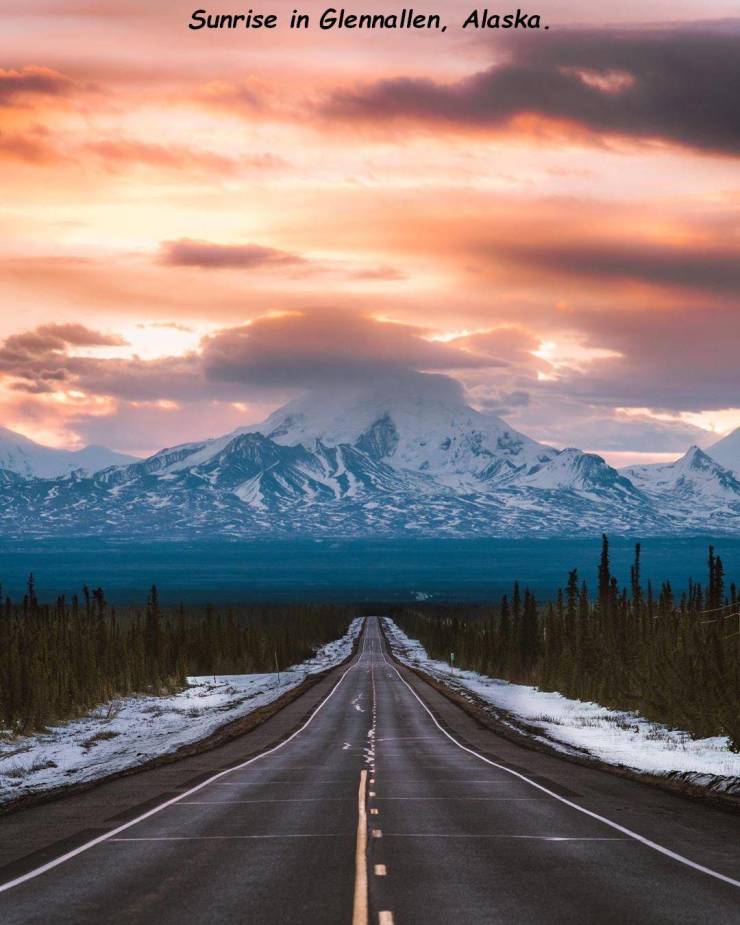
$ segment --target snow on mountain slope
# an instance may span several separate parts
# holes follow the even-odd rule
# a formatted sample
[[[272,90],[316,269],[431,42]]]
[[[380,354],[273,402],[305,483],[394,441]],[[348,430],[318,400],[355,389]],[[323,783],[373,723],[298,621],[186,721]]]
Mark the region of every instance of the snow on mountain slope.
[[[37,477],[52,478],[63,475],[78,469],[83,469],[91,473],[113,465],[125,465],[134,461],[135,457],[115,452],[101,446],[89,446],[76,451],[57,449],[44,446],[6,428],[0,426],[0,468],[17,473],[25,478]]]
[[[724,467],[730,470],[740,479],[740,426],[711,446],[707,448],[707,453]]]
[[[621,473],[646,495],[652,498],[656,504],[665,507],[699,525],[706,526],[710,516],[714,525],[731,526],[736,529],[740,513],[740,482],[731,471],[725,468],[696,446],[692,446],[683,457],[673,463],[627,468]]]
[[[171,447],[133,464],[108,468],[91,475],[76,470],[57,478],[28,478],[0,468],[0,529],[37,536],[105,534],[163,536],[296,534],[362,536],[385,534],[523,536],[592,535],[599,532],[657,534],[683,532],[712,525],[733,532],[740,532],[740,481],[696,448],[676,464],[617,472],[600,457],[571,448],[559,452],[516,432],[494,414],[482,414],[467,405],[459,385],[446,377],[419,374],[386,380],[377,386],[313,393],[283,407],[261,425],[243,428],[218,438]]]
[[[631,496],[639,495],[632,483],[615,469],[608,465],[602,457],[573,448],[567,448],[545,463],[539,465],[525,475],[519,477],[516,481],[516,485],[555,491],[566,490],[587,492],[601,494],[614,491]]]
[[[456,488],[472,487],[482,481],[499,484],[555,456],[557,451],[515,431],[496,415],[477,412],[466,403],[460,385],[448,377],[420,374],[388,379],[373,386],[313,393],[290,402],[256,428],[279,444],[311,448],[319,442],[328,446],[348,445],[356,447],[372,459],[381,460],[396,469],[432,475],[439,483]]]

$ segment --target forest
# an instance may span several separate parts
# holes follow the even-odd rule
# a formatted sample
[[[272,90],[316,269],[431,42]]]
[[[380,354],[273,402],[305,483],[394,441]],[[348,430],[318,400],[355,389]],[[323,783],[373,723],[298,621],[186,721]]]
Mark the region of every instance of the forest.
[[[156,587],[152,587],[143,607],[118,609],[108,603],[102,589],[83,588],[82,596],[60,597],[51,604],[40,603],[35,592],[33,576],[21,601],[15,602],[0,595],[0,729],[15,733],[27,733],[75,716],[113,698],[136,693],[167,693],[184,686],[189,675],[236,674],[280,670],[311,657],[318,646],[344,635],[355,610],[345,606],[333,604],[254,605],[220,609],[212,608],[162,607]]]
[[[432,658],[448,660],[453,652],[455,665],[491,676],[623,710],[637,710],[649,719],[702,736],[727,735],[734,750],[740,750],[740,602],[735,584],[727,585],[721,558],[709,546],[706,584],[689,581],[686,590],[677,595],[668,581],[655,588],[649,580],[643,588],[640,563],[641,547],[637,544],[628,587],[620,588],[610,569],[608,537],[604,536],[593,594],[576,570],[570,571],[566,583],[549,602],[539,603],[532,592],[516,583],[498,604],[427,603],[392,607],[389,614],[408,635],[421,641]]]
[[[668,581],[657,587],[641,578],[641,546],[636,546],[629,587],[620,588],[611,570],[608,539],[605,535],[593,590],[575,569],[550,601],[538,601],[530,590],[517,584],[500,601],[474,604],[430,602],[394,605],[374,612],[387,612],[411,636],[420,640],[433,658],[446,659],[454,652],[456,666],[623,710],[637,710],[648,718],[701,736],[726,735],[740,751],[740,601],[735,583],[727,585],[721,558],[709,547],[706,583],[691,581],[677,594]],[[156,586],[151,588],[142,607],[114,608],[101,589],[84,588],[81,595],[41,603],[31,576],[23,599],[14,601],[0,592],[0,728],[13,733],[27,733],[75,716],[113,698],[138,693],[168,693],[184,686],[189,675],[253,673],[282,669],[310,657],[318,646],[344,635],[351,619],[362,609],[345,603],[246,604],[233,607],[162,606]]]

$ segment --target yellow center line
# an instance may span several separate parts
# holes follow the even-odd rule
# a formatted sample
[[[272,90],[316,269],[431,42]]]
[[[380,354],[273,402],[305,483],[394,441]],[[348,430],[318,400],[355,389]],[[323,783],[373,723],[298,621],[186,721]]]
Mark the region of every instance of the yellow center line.
[[[356,866],[353,911],[353,925],[368,925],[368,889],[367,866],[367,832],[366,795],[366,784],[367,772],[363,769],[360,774],[360,781],[358,795],[358,821],[356,845]]]

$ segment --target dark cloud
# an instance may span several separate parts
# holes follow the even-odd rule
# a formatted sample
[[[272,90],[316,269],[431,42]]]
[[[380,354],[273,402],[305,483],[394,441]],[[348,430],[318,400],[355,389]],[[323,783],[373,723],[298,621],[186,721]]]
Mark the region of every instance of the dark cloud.
[[[265,316],[248,325],[224,329],[204,339],[200,351],[150,360],[138,358],[105,358],[74,355],[73,347],[125,344],[121,338],[96,332],[81,325],[47,325],[8,338],[0,348],[0,373],[12,381],[12,388],[39,395],[60,386],[131,402],[167,400],[179,402],[212,401],[242,401],[248,396],[296,390],[409,371],[500,366],[500,361],[426,340],[422,329],[407,325],[384,322],[348,313],[326,311]]]
[[[331,118],[384,122],[390,119],[476,129],[505,129],[519,116],[532,115],[575,125],[591,133],[634,137],[643,140],[660,139],[681,145],[732,155],[740,155],[740,121],[734,88],[740,85],[740,30],[735,22],[716,26],[670,27],[560,31],[532,37],[519,36],[510,44],[503,62],[456,83],[443,84],[427,79],[405,78],[385,79],[365,87],[337,92],[323,105],[323,113]]]
[[[67,324],[47,324],[30,331],[8,337],[0,350],[0,362],[12,358],[37,356],[64,351],[70,346],[84,347],[107,346],[123,346],[127,342],[118,335],[103,333],[89,328],[81,324],[71,323]]]
[[[676,308],[664,311],[570,312],[568,319],[576,328],[585,332],[585,345],[616,351],[620,356],[600,360],[583,371],[564,376],[558,383],[558,389],[576,399],[619,407],[641,407],[669,411],[702,411],[737,407],[740,394],[740,369],[737,346],[740,342],[740,314],[734,304],[723,307]]]
[[[254,244],[236,245],[217,244],[205,241],[184,238],[179,240],[163,242],[161,246],[161,262],[167,265],[196,267],[204,269],[257,269],[292,266],[303,263],[302,258],[297,255],[275,249]]]
[[[12,389],[32,394],[41,394],[55,391],[60,386],[72,387],[80,384],[80,375],[86,366],[93,367],[105,361],[81,357],[68,356],[70,348],[112,346],[125,346],[127,342],[120,335],[102,333],[80,324],[70,323],[42,325],[33,330],[12,335],[5,340],[0,348],[0,374],[10,379]]]
[[[485,250],[492,256],[525,265],[535,270],[545,270],[553,274],[605,280],[641,281],[654,285],[706,290],[717,293],[736,294],[740,291],[740,248],[718,247],[712,249],[618,241],[592,243],[585,241],[539,244],[498,241]]]
[[[35,66],[27,66],[17,70],[6,70],[0,69],[0,105],[8,105],[20,98],[36,96],[58,97],[68,95],[75,86],[73,82],[57,71],[47,68]]]
[[[267,317],[245,326],[224,330],[204,341],[203,358],[206,375],[210,380],[300,388],[311,388],[339,382],[378,377],[403,370],[434,370],[501,365],[497,361],[425,339],[423,330],[410,325],[381,322],[347,312],[325,311]]]

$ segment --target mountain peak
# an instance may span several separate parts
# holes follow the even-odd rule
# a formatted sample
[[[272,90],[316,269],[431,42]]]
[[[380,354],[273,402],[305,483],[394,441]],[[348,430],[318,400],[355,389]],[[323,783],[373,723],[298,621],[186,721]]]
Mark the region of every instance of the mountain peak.
[[[377,384],[313,392],[289,403],[256,428],[276,442],[285,445],[302,445],[312,449],[318,442],[331,446],[350,445],[397,469],[433,475],[449,486],[508,478],[554,456],[556,451],[512,429],[497,415],[477,411],[466,402],[463,388],[454,380],[441,375],[416,374],[388,378]]]
[[[740,426],[709,447],[708,450],[710,457],[740,477]]]
[[[563,535],[697,530],[711,518],[716,527],[738,532],[740,521],[740,480],[696,446],[670,465],[644,466],[618,472],[597,455],[569,447],[559,452],[514,430],[500,417],[473,409],[459,383],[440,375],[412,374],[386,378],[379,383],[313,392],[289,403],[256,427],[246,427],[214,439],[170,447],[146,459],[91,474],[83,456],[109,452],[93,447],[76,452],[50,450],[0,429],[0,522],[4,529],[39,535],[93,534],[115,530],[124,535],[260,535],[271,533],[356,536],[424,533],[466,535]],[[33,478],[34,472],[15,473],[7,463],[39,458],[45,464],[60,466],[57,453],[64,454],[59,478]]]
[[[709,464],[716,464],[711,458],[696,445],[692,445],[686,452],[683,457],[676,461],[675,465],[682,464],[690,466],[699,466]]]
[[[565,448],[551,459],[535,467],[528,473],[517,480],[517,484],[547,490],[572,490],[590,492],[599,492],[616,490],[634,494],[635,490],[629,481],[608,465],[602,457],[592,453],[586,453],[576,448]]]
[[[632,467],[622,471],[640,490],[660,496],[689,503],[693,506],[701,505],[705,510],[720,509],[724,510],[728,504],[740,505],[740,481],[727,469],[701,449],[694,444],[681,458],[671,463]]]
[[[113,465],[124,465],[135,461],[134,457],[115,452],[105,447],[90,445],[78,450],[66,450],[45,446],[7,428],[0,426],[0,468],[13,472],[25,478],[55,478],[81,469],[91,473]]]

